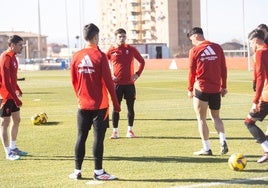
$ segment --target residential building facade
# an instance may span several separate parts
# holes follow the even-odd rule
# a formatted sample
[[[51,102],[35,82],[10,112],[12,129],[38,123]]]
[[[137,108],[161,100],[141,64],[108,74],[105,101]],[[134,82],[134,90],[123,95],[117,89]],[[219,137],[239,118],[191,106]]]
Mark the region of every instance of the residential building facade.
[[[114,31],[119,28],[123,28],[127,31],[128,43],[133,44],[137,44],[160,43],[164,44],[169,48],[170,52],[169,57],[184,57],[188,55],[188,51],[192,45],[190,41],[186,36],[186,35],[191,28],[195,26],[200,26],[201,22],[200,15],[200,0],[99,0],[99,26],[101,30],[100,37],[100,45],[105,49],[114,43]],[[158,51],[162,49],[158,45],[158,49],[154,50]]]
[[[45,36],[39,36],[39,34],[29,33],[31,32],[15,31],[0,31],[0,53],[1,53],[8,48],[8,40],[10,36],[14,35],[18,35],[22,37],[25,43],[25,48],[24,48],[22,53],[21,56],[22,59],[32,59],[43,58],[47,57],[47,37]]]

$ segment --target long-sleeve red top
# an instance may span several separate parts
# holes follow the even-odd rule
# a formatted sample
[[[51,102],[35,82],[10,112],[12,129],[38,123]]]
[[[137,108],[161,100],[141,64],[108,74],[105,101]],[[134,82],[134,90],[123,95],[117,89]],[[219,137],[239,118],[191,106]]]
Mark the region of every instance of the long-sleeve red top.
[[[256,90],[255,95],[253,99],[253,103],[257,103],[256,104],[261,100],[268,102],[268,48],[266,45],[261,48],[257,50],[256,49],[254,61],[255,59],[254,66],[254,79],[256,82]]]
[[[89,110],[95,110],[107,108],[109,105],[108,91],[109,92],[115,109],[116,111],[120,111],[120,107],[116,97],[114,86],[112,79],[108,61],[105,53],[101,52],[97,46],[98,45],[90,45],[85,48],[75,53],[72,60],[71,65],[71,74],[72,84],[76,95],[78,99],[78,104],[80,109]]]
[[[139,65],[139,69],[135,72],[139,77],[142,72],[144,68],[145,64],[145,62],[143,58],[140,54],[138,50],[134,47],[130,45],[126,44],[123,44],[119,46],[114,46],[109,49],[107,53],[107,56],[110,61],[111,65],[112,65],[113,75],[116,79],[114,79],[116,84],[123,85],[127,85],[135,83],[132,77],[134,73],[134,58],[138,61]]]
[[[200,90],[205,93],[217,93],[221,91],[221,89],[226,89],[227,85],[227,71],[225,57],[222,48],[218,44],[207,41],[203,41],[202,43],[198,45],[193,47],[189,52],[189,67],[188,86],[188,90],[193,92],[193,87]]]
[[[17,79],[18,63],[14,52],[9,49],[8,49],[1,54],[0,59],[0,96],[3,100],[1,105],[5,104],[5,103],[8,99],[12,99],[14,100],[16,105],[21,107],[22,103],[17,96],[16,92],[19,92],[20,96],[23,93],[17,83]]]

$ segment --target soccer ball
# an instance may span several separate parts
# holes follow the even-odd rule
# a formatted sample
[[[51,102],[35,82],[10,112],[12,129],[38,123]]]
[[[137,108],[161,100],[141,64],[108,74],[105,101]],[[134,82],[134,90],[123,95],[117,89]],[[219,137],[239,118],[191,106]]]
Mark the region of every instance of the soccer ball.
[[[41,123],[41,118],[39,114],[37,114],[31,117],[31,121],[33,125],[40,125]]]
[[[31,121],[33,125],[37,125],[46,124],[48,120],[48,117],[46,113],[44,112],[42,113],[40,113],[35,115],[31,117]]]
[[[243,154],[241,153],[235,153],[231,155],[228,161],[228,164],[231,170],[237,171],[241,171],[242,170],[246,167],[247,161],[247,160]]]
[[[48,119],[48,117],[46,113],[44,112],[39,114],[41,121],[40,120],[41,124],[46,124]]]

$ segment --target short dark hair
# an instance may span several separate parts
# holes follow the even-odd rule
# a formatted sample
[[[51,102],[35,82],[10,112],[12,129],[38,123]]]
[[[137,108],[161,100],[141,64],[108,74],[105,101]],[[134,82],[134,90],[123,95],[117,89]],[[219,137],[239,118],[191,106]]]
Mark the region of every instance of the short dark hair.
[[[15,44],[20,43],[18,42],[23,41],[23,38],[17,35],[13,35],[9,37],[8,41],[8,45],[9,47],[12,43]]]
[[[202,28],[198,27],[194,27],[187,33],[187,37],[189,38],[194,34],[199,34],[203,35],[203,31]]]
[[[260,24],[257,28],[257,29],[261,29],[262,30],[263,29],[267,31],[268,31],[268,28],[266,24]]]
[[[121,33],[126,34],[126,31],[122,28],[120,28],[115,31],[115,35],[119,34],[123,34]]]
[[[89,41],[93,39],[95,35],[97,35],[99,33],[99,29],[95,24],[91,23],[89,24],[84,26],[83,32],[84,38],[86,41]]]
[[[254,29],[254,30],[250,32],[248,36],[248,40],[252,40],[253,38],[257,38],[263,40],[264,40],[264,36],[265,36],[263,31],[259,29]]]

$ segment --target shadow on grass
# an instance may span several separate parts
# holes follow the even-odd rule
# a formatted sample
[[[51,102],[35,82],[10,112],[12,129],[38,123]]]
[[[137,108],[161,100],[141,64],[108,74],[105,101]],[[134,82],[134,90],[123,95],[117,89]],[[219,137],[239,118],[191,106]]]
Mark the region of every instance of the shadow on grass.
[[[198,137],[186,136],[138,136],[134,139],[144,138],[145,139],[187,139],[191,140],[195,139],[200,140],[201,138],[197,136]],[[251,137],[229,137],[226,139],[231,140],[238,140],[236,139],[243,140],[253,140],[253,138]],[[211,137],[208,139],[213,140],[217,140],[220,138],[216,137]],[[130,138],[126,138],[122,137],[122,138],[119,139],[128,139]]]
[[[44,124],[36,125],[34,126],[39,127],[51,126],[55,126],[61,123],[59,122],[54,122],[56,121],[52,122],[50,121]]]
[[[264,180],[254,179],[233,179],[229,180],[217,179],[209,179],[205,178],[207,179],[120,179],[116,181],[118,181],[127,182],[125,181],[132,182],[151,182],[162,183],[179,182],[204,183],[208,183],[207,187],[208,185],[209,187],[209,183],[224,184],[244,184],[249,185],[247,184],[258,185],[263,185],[268,184],[268,181]],[[199,187],[205,187],[200,185]]]
[[[103,158],[105,159],[103,160],[110,161],[124,161],[143,162],[151,162],[170,163],[222,163],[226,163],[226,159],[224,158],[217,158],[216,156],[202,157],[192,157],[172,156],[167,157],[149,156],[134,157],[114,156],[108,156]],[[29,155],[22,158],[24,160],[56,160],[60,161],[65,160],[74,160],[74,156],[41,156]],[[93,157],[89,156],[87,158],[87,156],[83,159],[86,160],[93,160]]]
[[[195,118],[183,118],[167,119],[161,119],[155,118],[151,119],[153,118],[147,118],[149,119],[145,118],[146,119],[138,118],[140,119],[136,119],[134,120],[149,121],[197,121],[197,119]],[[243,121],[246,119],[244,118],[222,118],[223,121],[234,121],[239,120]],[[126,118],[121,118],[121,120],[126,120]],[[212,119],[208,118],[207,121],[208,119],[208,121]],[[242,123],[243,125],[243,122]]]
[[[108,157],[104,157],[104,160],[123,161],[127,161],[144,162],[151,162],[170,163],[226,163],[226,158],[218,158],[215,156],[197,157],[192,157],[174,156],[165,157],[151,156],[132,157],[114,156],[110,156]]]

